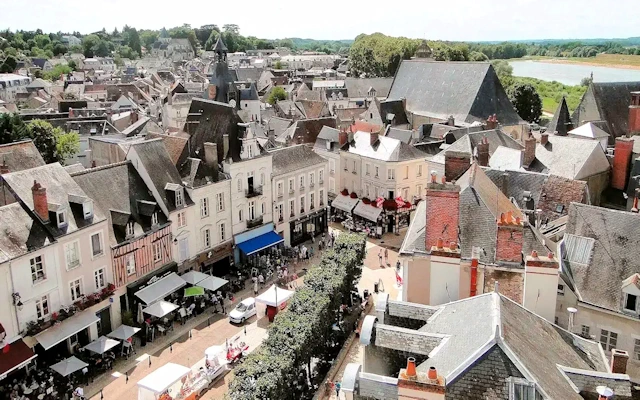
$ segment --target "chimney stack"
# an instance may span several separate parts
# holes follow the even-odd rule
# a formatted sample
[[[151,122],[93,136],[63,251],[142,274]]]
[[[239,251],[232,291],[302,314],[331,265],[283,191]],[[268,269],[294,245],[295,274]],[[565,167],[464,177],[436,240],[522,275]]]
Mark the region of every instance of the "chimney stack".
[[[224,134],[223,137],[223,159],[225,156],[226,158],[229,151],[229,136],[228,134]]]
[[[525,257],[525,270],[523,298],[522,303],[524,307],[544,318],[549,322],[554,323],[557,294],[557,289],[559,281],[559,264],[553,253],[549,253],[545,256],[539,254],[534,249],[529,256]]]
[[[214,181],[218,180],[219,165],[218,164],[218,157],[217,144],[208,142],[204,142],[204,160],[207,165],[212,169],[212,177]]]
[[[45,223],[49,222],[49,217],[48,202],[46,188],[42,187],[35,179],[32,189],[33,203],[33,207],[35,212],[40,218]]]
[[[523,166],[529,166],[533,162],[535,158],[536,144],[536,140],[530,132],[529,132],[524,144],[525,150],[524,148]]]
[[[627,370],[627,366],[629,355],[627,351],[616,349],[612,349],[611,356],[611,365],[610,365],[612,373],[621,374],[626,374]]]
[[[428,400],[445,400],[446,386],[444,377],[439,374],[435,367],[430,367],[427,373],[418,372],[415,367],[415,359],[409,356],[406,369],[401,369],[398,378],[397,388],[399,400],[415,399]]]
[[[486,121],[486,130],[492,130],[497,128],[498,122],[497,116],[498,115],[494,114],[488,117]]]
[[[455,119],[452,115],[448,117],[447,124],[449,126],[455,126]]]
[[[546,132],[542,133],[541,132],[540,143],[541,145],[546,146],[548,142],[548,140],[549,134]]]
[[[339,132],[339,143],[340,147],[341,147],[347,143],[348,139],[348,134],[346,130],[347,129],[342,128],[341,129]]]
[[[513,217],[512,211],[508,211],[506,214],[502,213],[497,224],[496,250],[495,259],[497,262],[520,263],[522,259],[523,233],[523,223],[518,219]]]
[[[8,174],[10,172],[9,168],[6,164],[6,162],[4,159],[1,166],[0,164],[0,175]]]
[[[469,153],[453,151],[446,151],[445,154],[445,176],[447,181],[453,181],[457,179],[461,176],[470,168],[471,164],[471,156]]]
[[[631,92],[632,99],[629,108],[628,133],[627,135],[628,137],[636,135],[640,135],[640,92]]]
[[[634,141],[626,138],[616,138],[611,178],[611,186],[616,189],[625,190],[630,168]]]
[[[488,140],[486,137],[482,137],[481,142],[477,145],[476,150],[477,148],[477,156],[478,164],[483,167],[487,167],[488,166],[489,158],[489,145]]]
[[[371,132],[370,135],[370,143],[371,147],[375,147],[374,146],[378,140],[378,135],[380,135],[376,132]]]
[[[427,186],[425,199],[426,203],[426,219],[425,246],[428,252],[435,246],[441,249],[444,247],[444,243],[458,242],[459,201],[460,187],[456,185],[448,183],[438,183],[435,173],[432,173],[432,181]]]

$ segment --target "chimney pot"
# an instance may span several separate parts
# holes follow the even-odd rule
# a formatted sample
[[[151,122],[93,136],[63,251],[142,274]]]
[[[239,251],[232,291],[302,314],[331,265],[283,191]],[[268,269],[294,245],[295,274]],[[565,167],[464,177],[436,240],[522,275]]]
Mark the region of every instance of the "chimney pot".
[[[531,255],[531,257],[536,258],[538,257],[538,254],[536,250],[532,250]]]
[[[509,211],[507,212],[506,223],[511,224],[513,220],[513,216],[512,211]]]
[[[416,369],[415,358],[413,357],[409,357],[407,361],[407,365],[406,372],[407,377],[414,378],[417,376]]]
[[[505,214],[503,213],[500,214],[500,218],[499,222],[500,224],[504,224],[506,220],[505,218]]]
[[[611,353],[611,372],[619,374],[626,374],[627,370],[627,363],[630,355],[626,351],[617,349],[613,349]]]
[[[452,251],[456,251],[457,249],[457,243],[455,242],[451,242],[450,245],[450,250]]]
[[[432,171],[431,174],[431,181],[432,183],[436,183],[437,181],[437,175],[435,171]]]
[[[520,225],[521,221],[520,217],[516,217],[515,219],[516,225]]]
[[[540,141],[541,145],[545,146],[548,142],[548,132],[547,134],[546,132],[541,134]]]
[[[436,246],[438,249],[442,249],[443,247],[443,238],[438,238],[437,240],[437,244]]]
[[[428,379],[434,381],[432,380],[437,380],[438,375],[437,370],[434,366],[431,366],[428,371]]]
[[[553,252],[549,252],[548,254],[548,258],[551,259],[555,258],[554,257],[554,253]]]

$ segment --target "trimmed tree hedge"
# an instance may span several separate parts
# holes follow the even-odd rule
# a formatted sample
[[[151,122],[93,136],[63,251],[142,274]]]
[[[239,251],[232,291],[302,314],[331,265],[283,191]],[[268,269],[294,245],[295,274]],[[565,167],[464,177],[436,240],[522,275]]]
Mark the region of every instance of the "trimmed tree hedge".
[[[300,399],[305,397],[309,389],[306,383],[306,374],[312,358],[322,359],[327,356],[327,349],[332,341],[332,326],[336,321],[340,306],[355,288],[360,278],[365,254],[366,239],[363,235],[342,233],[337,238],[333,249],[324,251],[319,265],[313,267],[305,277],[305,286],[299,289],[292,297],[286,310],[278,314],[268,331],[268,337],[258,349],[247,357],[235,370],[235,379],[231,382],[228,397],[235,400]]]

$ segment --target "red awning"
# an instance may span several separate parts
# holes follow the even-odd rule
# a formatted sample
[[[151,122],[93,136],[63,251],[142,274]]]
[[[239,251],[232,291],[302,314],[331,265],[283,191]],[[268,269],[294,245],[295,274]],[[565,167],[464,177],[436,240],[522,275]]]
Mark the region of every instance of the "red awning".
[[[36,357],[32,349],[27,346],[21,338],[12,343],[6,345],[8,349],[4,348],[0,350],[0,380],[4,379],[6,375],[16,369],[26,366],[30,361]]]

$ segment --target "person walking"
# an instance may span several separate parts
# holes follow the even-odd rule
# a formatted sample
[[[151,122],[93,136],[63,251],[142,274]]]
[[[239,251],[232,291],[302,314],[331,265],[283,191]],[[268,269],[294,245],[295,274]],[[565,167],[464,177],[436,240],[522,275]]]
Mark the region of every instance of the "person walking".
[[[334,384],[335,389],[337,398],[339,399],[339,397],[341,386],[341,382],[337,381]]]
[[[258,281],[256,280],[254,280],[254,296],[257,296],[258,294]]]
[[[260,275],[258,277],[258,281],[259,285],[261,288],[264,287],[265,281],[264,277],[261,272]]]
[[[381,248],[379,251],[378,257],[379,259],[379,263],[380,267],[383,267],[383,252]]]
[[[398,271],[399,273],[401,266],[400,260],[397,260],[396,265],[396,271]]]

